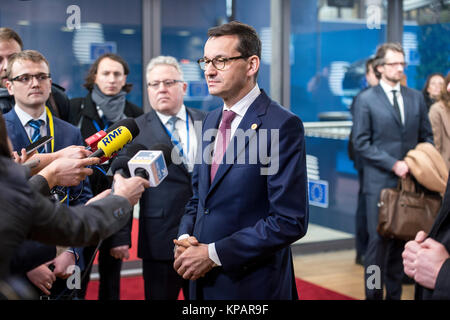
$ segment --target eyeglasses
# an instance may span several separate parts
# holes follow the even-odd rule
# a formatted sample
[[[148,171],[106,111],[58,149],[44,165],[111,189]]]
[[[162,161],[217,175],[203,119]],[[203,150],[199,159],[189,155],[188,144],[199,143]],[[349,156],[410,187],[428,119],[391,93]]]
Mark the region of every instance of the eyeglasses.
[[[25,85],[27,85],[31,83],[33,78],[34,78],[39,82],[43,82],[51,78],[51,77],[50,73],[39,73],[34,75],[26,74],[20,75],[15,77],[11,79],[8,80],[11,81],[16,81],[21,83]]]
[[[245,56],[240,55],[242,56],[228,57],[230,58],[220,57],[216,57],[212,59],[202,58],[201,58],[197,61],[199,65],[202,70],[206,70],[208,64],[211,63],[218,70],[223,70],[225,67],[227,62],[231,60],[241,59],[245,59],[249,57]]]
[[[164,86],[167,87],[171,87],[175,85],[177,83],[182,83],[185,81],[180,80],[166,79],[168,80],[156,81],[155,81],[147,83],[148,87],[155,89],[159,88],[159,87],[162,82]]]
[[[405,62],[396,62],[392,63],[384,63],[384,65],[387,65],[391,67],[395,67],[402,66],[404,68],[408,67],[407,66],[407,63]]]

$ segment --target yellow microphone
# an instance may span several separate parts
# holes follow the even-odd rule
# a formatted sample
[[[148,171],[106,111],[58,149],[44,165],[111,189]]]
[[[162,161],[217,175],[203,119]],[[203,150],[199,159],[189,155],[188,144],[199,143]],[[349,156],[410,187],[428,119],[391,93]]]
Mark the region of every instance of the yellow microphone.
[[[88,157],[111,157],[115,153],[119,151],[128,143],[132,141],[133,137],[132,133],[124,126],[120,126],[107,134],[103,139],[99,141],[97,145],[98,149]]]

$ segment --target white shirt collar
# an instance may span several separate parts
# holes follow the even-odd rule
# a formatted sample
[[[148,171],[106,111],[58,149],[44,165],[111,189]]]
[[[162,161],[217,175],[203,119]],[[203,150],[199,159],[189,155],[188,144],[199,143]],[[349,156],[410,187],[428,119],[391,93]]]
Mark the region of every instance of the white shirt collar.
[[[186,108],[184,104],[183,104],[180,109],[178,113],[175,116],[184,121],[186,121]],[[166,125],[168,120],[173,116],[169,115],[166,115],[159,112],[155,110],[158,116],[163,124]]]
[[[224,105],[223,110],[231,110],[237,114],[238,116],[243,117],[250,106],[256,99],[260,94],[260,90],[258,84],[256,84],[252,90],[245,96],[235,104],[231,107]]]
[[[397,93],[400,93],[400,82],[399,82],[393,87],[391,86],[382,79],[380,79],[380,85],[387,95],[390,96],[392,95],[392,90],[397,90]]]
[[[15,103],[14,109],[17,115],[23,126],[27,125],[30,120],[34,120],[33,119],[33,118],[16,104]],[[44,121],[45,126],[47,123],[46,110],[44,109],[43,113],[40,115],[38,119],[34,119],[35,120],[40,120]]]

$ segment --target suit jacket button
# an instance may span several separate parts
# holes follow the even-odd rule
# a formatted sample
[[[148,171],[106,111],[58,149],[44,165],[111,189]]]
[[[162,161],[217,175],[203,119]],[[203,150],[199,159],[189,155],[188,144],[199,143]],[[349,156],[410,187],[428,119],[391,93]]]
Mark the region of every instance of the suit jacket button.
[[[124,212],[123,208],[118,208],[120,209],[116,209],[113,214],[114,214],[115,217],[119,219],[120,219],[124,216],[125,212]]]
[[[207,214],[205,215],[209,214],[209,209],[205,209],[204,214]]]

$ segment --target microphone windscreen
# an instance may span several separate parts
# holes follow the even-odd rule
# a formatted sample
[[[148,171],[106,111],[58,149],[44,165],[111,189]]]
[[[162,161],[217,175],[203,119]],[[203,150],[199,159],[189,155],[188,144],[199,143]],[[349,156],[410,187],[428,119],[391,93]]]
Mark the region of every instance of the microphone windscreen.
[[[140,144],[128,144],[124,149],[117,157],[115,157],[111,164],[110,171],[111,169],[112,173],[116,173],[117,170],[122,169],[129,176],[127,177],[131,176],[129,170],[128,166],[128,162],[135,154],[141,150],[145,150],[147,149],[144,145]]]
[[[115,123],[109,127],[106,131],[106,133],[108,133],[117,128],[121,126],[123,126],[127,128],[130,132],[133,138],[134,138],[138,135],[140,131],[135,120],[132,118],[127,118],[120,120]]]
[[[169,167],[172,163],[171,153],[172,151],[171,147],[170,147],[166,144],[157,144],[150,147],[149,150],[158,151],[156,150],[162,151],[165,161],[167,167]]]
[[[126,127],[122,126],[107,134],[97,145],[98,149],[102,151],[104,156],[109,157],[116,152],[122,149],[124,145],[130,142],[133,138],[133,137],[129,130]]]
[[[111,164],[110,169],[113,174],[114,174],[119,170],[123,170],[124,174],[125,172],[126,177],[131,177],[128,166],[128,162],[130,159],[129,157],[125,156],[117,156]]]
[[[132,144],[127,145],[127,147],[125,148],[123,153],[130,159],[138,152],[142,150],[146,150],[148,148],[144,146],[145,145],[132,143]]]

